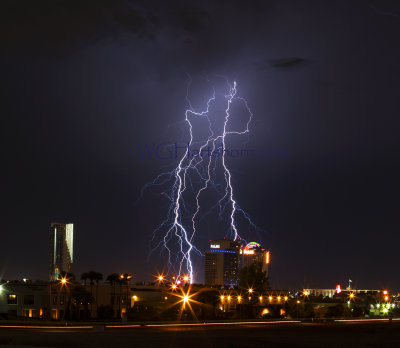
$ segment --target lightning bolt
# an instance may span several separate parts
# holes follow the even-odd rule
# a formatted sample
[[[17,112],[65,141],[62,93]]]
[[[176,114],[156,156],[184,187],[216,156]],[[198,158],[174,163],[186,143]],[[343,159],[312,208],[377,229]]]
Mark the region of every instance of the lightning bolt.
[[[235,199],[231,172],[228,167],[225,157],[228,136],[234,135],[238,136],[249,134],[249,126],[254,116],[245,98],[237,96],[237,84],[235,80],[232,85],[226,77],[218,76],[224,79],[228,93],[223,95],[223,102],[225,103],[224,114],[213,118],[211,114],[212,107],[217,99],[216,91],[213,85],[211,95],[206,102],[203,110],[198,111],[192,105],[189,96],[192,80],[188,80],[186,99],[188,105],[184,120],[188,128],[189,140],[184,152],[173,169],[162,173],[142,188],[142,194],[149,186],[169,186],[168,192],[161,192],[168,198],[169,204],[166,217],[153,232],[153,237],[150,242],[151,246],[151,253],[157,249],[166,250],[168,254],[169,270],[172,268],[178,275],[178,279],[184,275],[189,277],[191,284],[194,280],[193,254],[203,255],[194,244],[194,238],[197,232],[197,223],[217,207],[219,208],[219,217],[222,221],[224,212],[228,209],[229,213],[229,237],[235,240],[241,239],[238,230],[236,218],[240,213],[253,228],[257,228],[247,213],[240,207]],[[248,115],[246,126],[241,130],[235,131],[231,129],[232,107],[233,103],[242,103]],[[221,197],[203,216],[199,217],[201,209],[200,198],[210,187]],[[196,118],[206,122],[209,134],[207,138],[197,141],[195,139],[193,122]],[[192,155],[190,149],[195,144],[201,144],[197,153]],[[222,126],[218,127],[218,121],[222,121]],[[217,171],[220,165],[222,175]],[[208,157],[202,154],[207,151]],[[190,196],[189,204],[186,197]],[[164,236],[158,239],[160,233]],[[195,184],[200,181],[200,185]]]

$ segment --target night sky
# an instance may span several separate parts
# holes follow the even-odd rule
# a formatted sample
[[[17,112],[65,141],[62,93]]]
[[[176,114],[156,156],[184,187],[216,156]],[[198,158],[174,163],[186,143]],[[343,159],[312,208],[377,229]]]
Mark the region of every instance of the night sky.
[[[167,201],[161,190],[149,189],[139,200],[141,187],[172,163],[163,160],[141,159],[137,144],[181,141],[185,133],[184,117],[188,75],[193,78],[194,98],[200,105],[211,90],[203,80],[221,75],[237,81],[240,95],[246,98],[254,114],[248,147],[260,151],[283,150],[286,155],[255,159],[237,159],[230,162],[236,199],[261,229],[257,231],[244,230],[241,235],[249,241],[255,240],[271,251],[271,285],[275,288],[333,288],[338,282],[345,286],[350,277],[357,288],[400,288],[398,275],[399,233],[399,171],[400,47],[400,4],[395,1],[135,1],[4,1],[0,4],[1,78],[1,228],[0,277],[7,279],[27,278],[48,280],[49,258],[49,224],[53,221],[75,223],[74,273],[78,274],[93,269],[107,275],[114,272],[133,272],[136,281],[149,280],[164,264],[159,252],[149,255],[149,240],[166,213]],[[224,237],[210,217],[202,225],[195,243],[204,251],[210,239]],[[196,280],[203,281],[201,259],[196,260]]]

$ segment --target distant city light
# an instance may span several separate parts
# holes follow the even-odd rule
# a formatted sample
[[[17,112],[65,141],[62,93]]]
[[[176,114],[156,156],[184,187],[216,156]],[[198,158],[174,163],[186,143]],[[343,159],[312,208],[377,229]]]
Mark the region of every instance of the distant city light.
[[[336,285],[336,293],[338,294],[342,292],[340,284]]]

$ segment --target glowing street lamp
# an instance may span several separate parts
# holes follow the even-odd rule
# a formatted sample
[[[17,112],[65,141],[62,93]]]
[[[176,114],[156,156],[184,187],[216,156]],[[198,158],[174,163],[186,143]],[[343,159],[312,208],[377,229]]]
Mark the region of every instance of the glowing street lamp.
[[[237,299],[240,304],[241,298],[240,294],[238,297],[237,295]]]
[[[252,294],[253,293],[253,289],[251,288],[248,289],[249,294]]]

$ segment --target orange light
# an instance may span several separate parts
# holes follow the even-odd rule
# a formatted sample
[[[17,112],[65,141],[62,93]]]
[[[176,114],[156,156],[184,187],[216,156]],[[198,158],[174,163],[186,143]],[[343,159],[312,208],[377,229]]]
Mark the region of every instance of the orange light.
[[[227,298],[229,302],[231,298],[231,297],[229,295]]]
[[[260,303],[262,300],[262,296],[259,297]]]
[[[241,300],[241,296],[238,296],[237,299],[239,303]]]
[[[161,274],[159,277],[158,275],[158,279],[160,282],[164,280],[164,278]]]
[[[297,304],[300,304],[300,302],[301,301],[297,300]]]
[[[386,295],[384,299],[386,300],[384,301],[386,301],[390,300],[389,299],[388,295],[387,297]]]
[[[385,289],[383,292],[384,295],[387,295],[388,293],[387,289],[386,291]]]
[[[282,299],[280,298],[282,297],[278,296],[277,299],[279,301]]]
[[[289,297],[285,296],[284,299],[286,301],[289,299],[287,298]]]
[[[188,276],[184,276],[183,280],[186,282],[190,279],[189,278]]]
[[[267,251],[266,256],[266,264],[269,264],[270,262],[270,253],[271,252]]]
[[[172,290],[175,290],[177,286],[178,285],[174,284],[171,286]]]
[[[273,297],[271,296],[269,296],[269,301],[272,301]]]
[[[354,293],[351,293],[350,296],[350,298],[354,298]]]
[[[253,291],[253,289],[251,288],[247,291],[251,294]]]
[[[61,281],[62,284],[66,284],[67,283],[67,279],[66,278],[62,278]]]

